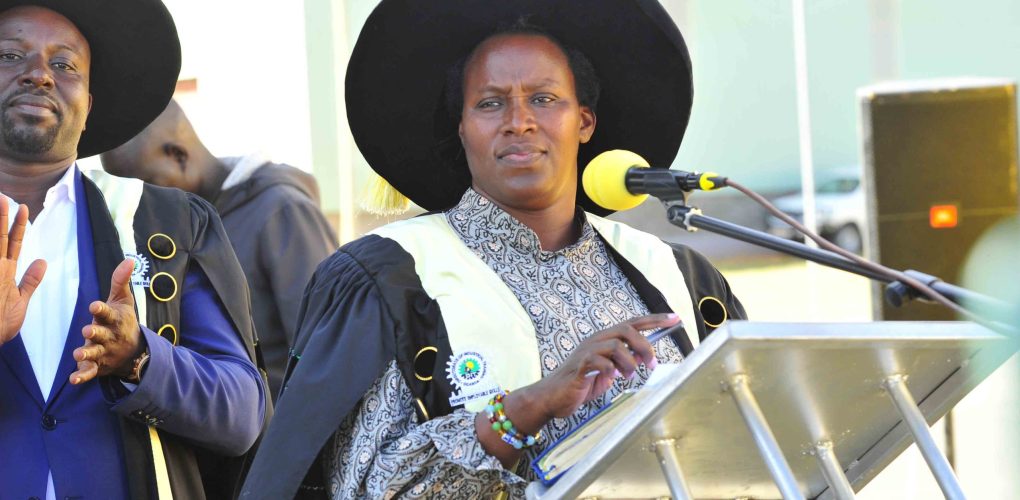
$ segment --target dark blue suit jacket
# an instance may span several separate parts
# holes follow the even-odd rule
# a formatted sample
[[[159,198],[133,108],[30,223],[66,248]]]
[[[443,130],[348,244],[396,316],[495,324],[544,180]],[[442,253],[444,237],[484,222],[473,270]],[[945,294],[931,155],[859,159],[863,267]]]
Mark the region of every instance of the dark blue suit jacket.
[[[129,492],[119,418],[144,416],[150,424],[223,455],[239,455],[248,450],[260,432],[266,395],[262,380],[205,274],[199,268],[189,268],[182,291],[180,344],[176,346],[143,326],[142,331],[152,356],[140,385],[130,389],[110,376],[75,387],[67,379],[76,368],[71,352],[84,342],[80,332],[92,319],[87,305],[101,298],[92,233],[80,172],[76,176],[78,248],[80,279],[77,302],[54,383],[49,395],[43,398],[20,336],[0,348],[0,499],[45,498],[48,472],[52,472],[57,498],[127,499]]]

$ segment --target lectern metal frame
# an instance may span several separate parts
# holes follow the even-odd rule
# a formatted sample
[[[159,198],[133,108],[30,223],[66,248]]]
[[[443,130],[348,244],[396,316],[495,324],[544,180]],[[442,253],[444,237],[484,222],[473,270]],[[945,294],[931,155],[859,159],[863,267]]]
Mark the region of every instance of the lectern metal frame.
[[[633,414],[549,488],[535,482],[526,490],[529,499],[592,497],[603,498],[656,498],[671,495],[675,498],[850,498],[916,439],[947,498],[963,498],[957,481],[931,440],[927,426],[946,414],[958,401],[1014,353],[1017,345],[983,327],[967,322],[903,322],[790,324],[731,321],[716,331],[653,393],[645,394],[633,409]]]

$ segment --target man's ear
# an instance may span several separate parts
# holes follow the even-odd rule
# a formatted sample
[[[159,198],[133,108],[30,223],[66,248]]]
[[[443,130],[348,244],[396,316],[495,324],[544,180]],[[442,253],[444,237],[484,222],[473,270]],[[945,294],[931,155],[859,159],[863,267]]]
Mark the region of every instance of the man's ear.
[[[168,142],[163,145],[163,151],[165,155],[171,158],[174,162],[178,164],[181,170],[185,170],[189,156],[187,150],[177,143],[172,142]]]
[[[91,111],[93,103],[93,97],[91,93],[89,93],[88,96],[88,103],[86,113],[86,122],[83,126],[83,132],[87,127],[87,118]]]
[[[581,118],[580,135],[580,143],[587,143],[591,138],[595,130],[597,119],[595,114],[588,106],[581,106],[580,109]]]

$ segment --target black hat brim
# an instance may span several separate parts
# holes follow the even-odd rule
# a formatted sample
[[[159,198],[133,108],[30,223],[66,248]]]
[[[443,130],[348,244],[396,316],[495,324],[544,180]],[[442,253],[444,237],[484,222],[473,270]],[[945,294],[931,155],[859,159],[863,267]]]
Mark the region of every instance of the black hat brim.
[[[7,0],[0,2],[0,12],[19,6],[32,5],[47,8],[63,15],[75,25],[89,43],[91,58],[89,91],[93,99],[92,107],[78,145],[78,157],[87,157],[107,151],[124,143],[142,130],[165,109],[174,92],[181,65],[181,48],[176,28],[170,13],[160,0]]]
[[[428,210],[442,210],[455,204],[471,182],[464,164],[451,161],[450,152],[458,150],[457,121],[448,116],[443,96],[447,70],[496,30],[523,17],[565,43],[584,52],[592,62],[603,88],[597,107],[598,124],[591,140],[579,148],[578,166],[581,170],[595,155],[610,149],[628,149],[641,155],[653,166],[667,168],[676,156],[689,120],[693,94],[690,58],[684,41],[675,23],[656,0],[432,0],[383,0],[368,18],[360,34],[349,63],[346,80],[346,108],[354,140],[371,167],[404,195]],[[578,202],[587,209],[602,214],[611,212],[592,203],[579,187]]]

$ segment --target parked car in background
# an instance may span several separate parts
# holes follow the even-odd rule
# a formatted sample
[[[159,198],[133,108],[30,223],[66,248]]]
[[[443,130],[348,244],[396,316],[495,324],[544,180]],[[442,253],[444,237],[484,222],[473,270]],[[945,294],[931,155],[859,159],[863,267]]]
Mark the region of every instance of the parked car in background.
[[[862,253],[866,213],[864,190],[861,181],[861,172],[859,168],[843,168],[818,174],[815,197],[817,226],[820,234],[840,247],[858,254]],[[782,211],[803,223],[803,196],[798,193],[776,198],[772,202]],[[767,232],[784,238],[802,240],[801,235],[781,220],[769,214],[766,218]]]

